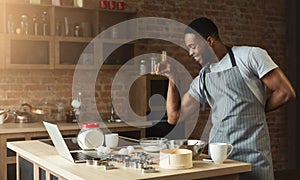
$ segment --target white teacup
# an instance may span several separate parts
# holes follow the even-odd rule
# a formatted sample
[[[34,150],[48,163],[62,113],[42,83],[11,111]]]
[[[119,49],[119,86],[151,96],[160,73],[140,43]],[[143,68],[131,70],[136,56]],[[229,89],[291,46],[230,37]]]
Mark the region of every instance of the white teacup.
[[[117,147],[118,145],[119,138],[117,133],[111,133],[109,134],[105,134],[105,143],[106,147],[110,147],[109,148],[113,147]]]
[[[233,146],[231,144],[223,143],[211,143],[209,144],[209,148],[210,154],[212,159],[215,164],[222,164],[232,152],[233,150]],[[228,147],[230,147],[229,153],[228,151]]]
[[[0,124],[2,124],[7,120],[9,116],[9,112],[8,111],[0,110]]]

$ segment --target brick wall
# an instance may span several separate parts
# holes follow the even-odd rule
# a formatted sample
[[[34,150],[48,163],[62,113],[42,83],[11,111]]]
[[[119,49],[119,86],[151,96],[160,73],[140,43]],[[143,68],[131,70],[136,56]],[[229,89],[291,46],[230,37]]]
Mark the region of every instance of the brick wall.
[[[137,10],[139,17],[146,17],[150,16],[170,18],[186,24],[198,17],[203,16],[209,17],[215,21],[219,28],[221,37],[226,44],[239,45],[255,45],[266,49],[277,64],[285,71],[287,71],[287,53],[286,42],[287,44],[286,14],[287,0],[221,0],[190,0],[186,1],[174,0],[124,0],[128,9]],[[25,101],[32,104],[39,104],[45,97],[52,104],[56,104],[59,100],[69,105],[72,94],[72,84],[73,70],[0,70],[0,107],[14,109],[18,108],[21,102]],[[272,113],[268,114],[267,120],[269,125],[271,140],[274,165],[275,170],[281,170],[287,168],[287,163],[286,150],[287,152],[286,112],[284,107]],[[183,63],[193,76],[197,75],[199,68],[195,63],[188,58],[186,52],[177,48],[175,52],[172,45],[155,40],[144,40],[139,43],[136,54],[142,54],[146,52],[159,52],[165,48],[171,56]],[[110,98],[110,88],[115,72],[101,71],[98,76],[107,78],[98,79],[95,87],[97,90],[95,95],[98,108],[103,116],[109,116]],[[204,127],[203,123],[199,122],[199,127],[193,132],[192,136],[196,137],[200,136],[200,131]],[[200,119],[206,119],[208,111],[201,112]]]

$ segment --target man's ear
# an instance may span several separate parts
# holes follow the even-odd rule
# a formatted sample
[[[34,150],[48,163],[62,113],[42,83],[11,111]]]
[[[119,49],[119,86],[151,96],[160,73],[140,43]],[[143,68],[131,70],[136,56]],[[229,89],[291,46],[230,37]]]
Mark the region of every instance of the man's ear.
[[[213,44],[214,40],[215,40],[212,36],[208,36],[207,39],[206,39],[210,47],[211,46],[212,48]]]

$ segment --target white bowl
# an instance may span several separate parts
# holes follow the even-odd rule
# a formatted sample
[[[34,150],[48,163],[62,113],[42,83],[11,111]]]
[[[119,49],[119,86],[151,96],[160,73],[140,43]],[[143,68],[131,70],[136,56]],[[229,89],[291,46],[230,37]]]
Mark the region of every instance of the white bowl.
[[[167,138],[153,137],[147,137],[149,138],[144,138],[140,139],[140,142],[139,140],[142,149],[148,152],[158,152],[162,150],[167,148],[167,144],[168,140]]]

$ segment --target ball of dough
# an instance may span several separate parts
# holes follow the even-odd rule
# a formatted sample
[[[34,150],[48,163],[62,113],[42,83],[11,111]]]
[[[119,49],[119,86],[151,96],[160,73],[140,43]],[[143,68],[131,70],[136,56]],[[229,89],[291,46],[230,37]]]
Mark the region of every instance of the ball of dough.
[[[127,146],[127,149],[129,154],[133,154],[134,152],[134,147],[132,146]]]
[[[102,153],[107,155],[108,154],[112,153],[111,152],[111,149],[108,147],[103,147],[102,149]]]
[[[102,154],[104,147],[105,149],[105,147],[101,145],[102,146],[100,146],[96,148],[97,152],[101,152]]]
[[[128,154],[128,150],[125,148],[123,148],[119,150],[118,154],[125,155],[126,155]]]

